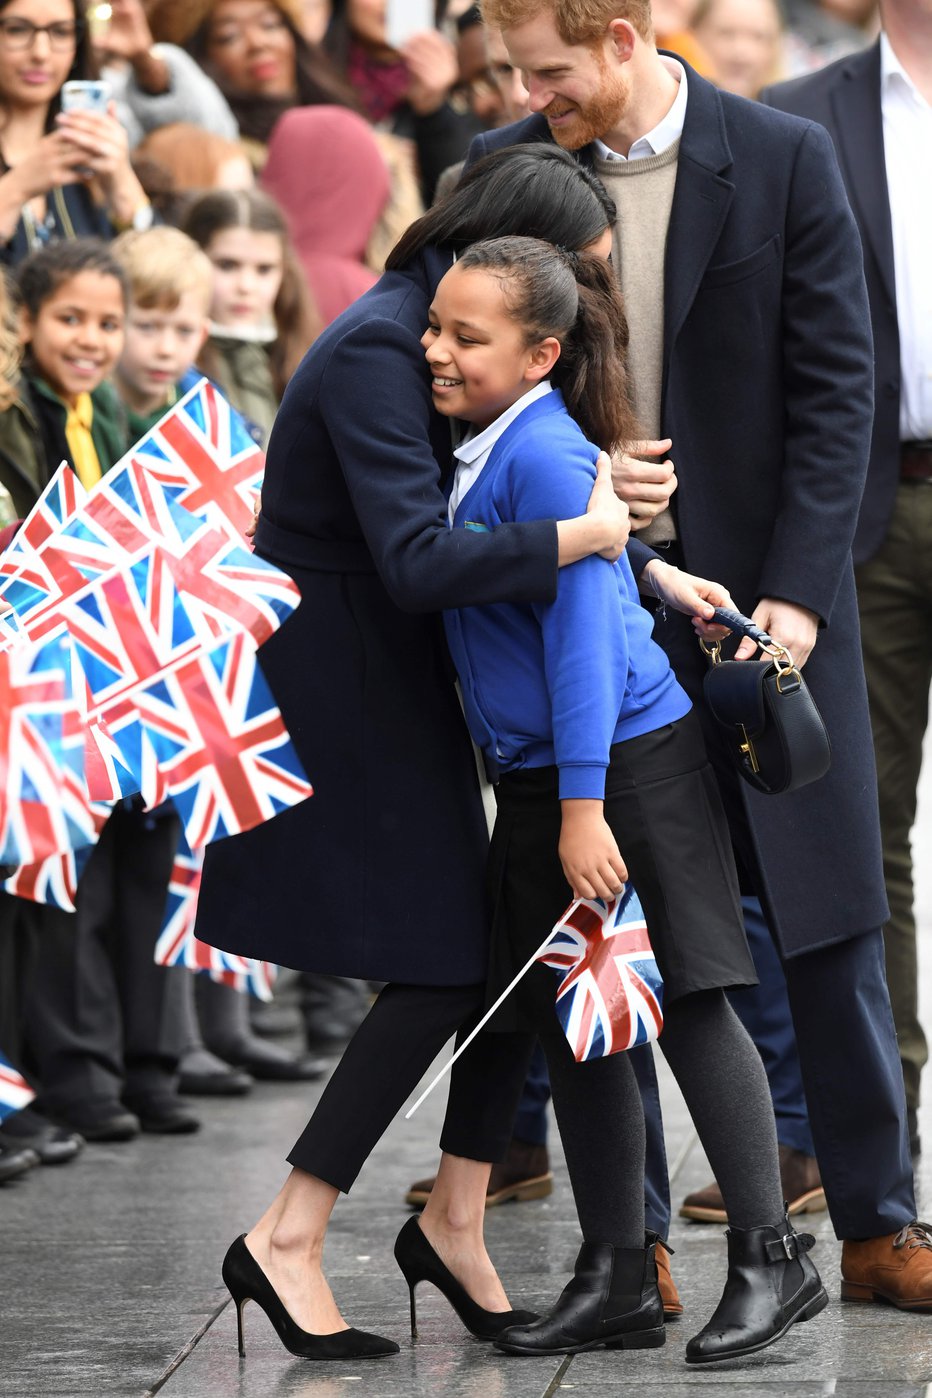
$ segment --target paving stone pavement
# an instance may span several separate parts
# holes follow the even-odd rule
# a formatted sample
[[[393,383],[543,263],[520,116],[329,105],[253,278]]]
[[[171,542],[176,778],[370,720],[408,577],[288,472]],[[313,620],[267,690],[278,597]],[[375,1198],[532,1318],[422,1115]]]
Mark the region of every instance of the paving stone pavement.
[[[422,1398],[784,1398],[932,1398],[932,1318],[838,1302],[838,1246],[824,1212],[799,1221],[818,1235],[816,1259],[833,1301],[825,1312],[758,1357],[694,1373],[683,1364],[684,1342],[711,1313],[726,1267],[722,1231],[675,1220],[673,1228],[674,1270],[687,1310],[659,1351],[597,1353],[564,1360],[505,1357],[467,1336],[442,1297],[426,1285],[418,1290],[419,1339],[409,1341],[407,1290],[392,1258],[392,1241],[407,1214],[401,1198],[408,1183],[432,1165],[442,1108],[441,1092],[409,1123],[397,1120],[371,1159],[352,1195],[335,1212],[325,1263],[337,1298],[353,1324],[395,1337],[402,1347],[400,1356],[361,1364],[314,1365],[288,1356],[257,1306],[246,1308],[246,1360],[237,1357],[235,1313],[219,1277],[219,1262],[230,1240],[253,1223],[285,1174],[284,1157],[316,1100],[318,1087],[263,1085],[244,1101],[202,1102],[203,1130],[193,1137],[90,1147],[68,1168],[39,1170],[0,1191],[0,1398],[75,1398],[79,1395],[181,1398]],[[556,1146],[554,1194],[546,1200],[494,1209],[488,1216],[488,1241],[515,1304],[542,1307],[556,1295],[570,1273],[578,1242],[566,1174]],[[664,1069],[662,1083],[674,1202],[711,1176],[675,1087]],[[932,1029],[932,763],[927,763],[917,839],[925,1022]],[[932,1213],[932,1104],[920,1122],[929,1148],[919,1167],[920,1215]]]

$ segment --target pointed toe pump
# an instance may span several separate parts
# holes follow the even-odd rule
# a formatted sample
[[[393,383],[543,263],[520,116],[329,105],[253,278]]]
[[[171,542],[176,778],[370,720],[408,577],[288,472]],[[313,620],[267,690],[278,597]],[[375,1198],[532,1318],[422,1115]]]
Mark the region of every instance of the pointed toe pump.
[[[260,1306],[270,1320],[286,1350],[297,1357],[313,1360],[344,1360],[382,1357],[399,1353],[399,1347],[394,1341],[353,1328],[324,1335],[313,1334],[300,1328],[287,1311],[262,1270],[246,1246],[245,1235],[240,1235],[229,1248],[222,1264],[222,1277],[234,1301],[237,1311],[239,1355],[245,1356],[243,1314],[246,1302],[251,1300]]]
[[[796,1234],[785,1215],[780,1225],[755,1227],[747,1230],[729,1229],[726,1235],[728,1246],[728,1272],[722,1297],[708,1324],[687,1343],[686,1363],[703,1364],[751,1355],[780,1339],[793,1324],[814,1318],[827,1304],[828,1297],[808,1253],[816,1241],[811,1234]]]
[[[507,1327],[531,1322],[537,1318],[535,1313],[527,1311],[496,1312],[485,1310],[474,1301],[441,1260],[422,1231],[417,1216],[412,1216],[405,1224],[395,1242],[394,1255],[409,1288],[412,1338],[417,1338],[415,1289],[418,1283],[424,1281],[431,1283],[445,1296],[468,1331],[475,1337],[482,1340],[493,1340]]]
[[[604,1347],[622,1349],[661,1347],[665,1341],[663,1304],[657,1282],[654,1237],[645,1248],[622,1248],[600,1243],[583,1243],[577,1258],[573,1277],[550,1313],[533,1324],[510,1327],[495,1342],[496,1347],[506,1353],[523,1355],[572,1354]]]

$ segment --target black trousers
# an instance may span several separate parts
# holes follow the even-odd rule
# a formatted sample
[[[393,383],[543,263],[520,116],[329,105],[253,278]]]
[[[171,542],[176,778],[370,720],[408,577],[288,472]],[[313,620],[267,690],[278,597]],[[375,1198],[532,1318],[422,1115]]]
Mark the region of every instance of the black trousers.
[[[459,1044],[482,1014],[486,985],[464,987],[438,987],[391,984],[385,987],[348,1045],[330,1079],[310,1121],[287,1158],[291,1164],[347,1193],[370,1153],[443,1046],[454,1033]],[[511,1137],[514,1117],[535,1041],[530,1034],[480,1034],[453,1068],[446,1115],[440,1141],[442,1151],[471,1159],[493,1162],[503,1159]]]
[[[81,877],[75,915],[14,899],[30,947],[23,974],[22,1005],[26,1057],[39,1082],[37,1109],[66,1119],[73,1109],[113,1103],[124,1091],[150,1093],[170,1088],[181,1048],[181,987],[177,979],[187,971],[156,966],[153,959],[180,827],[177,815],[169,808],[150,815],[121,805],[114,809]]]

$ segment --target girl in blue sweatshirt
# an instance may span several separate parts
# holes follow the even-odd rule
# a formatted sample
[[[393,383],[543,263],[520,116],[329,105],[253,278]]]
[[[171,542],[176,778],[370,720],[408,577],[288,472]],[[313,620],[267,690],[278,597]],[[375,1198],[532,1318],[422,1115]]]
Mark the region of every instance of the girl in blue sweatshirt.
[[[686,1350],[691,1363],[759,1350],[825,1305],[825,1292],[806,1252],[812,1241],[792,1233],[782,1200],[771,1099],[759,1055],[725,998],[724,989],[757,981],[745,937],[727,826],[695,716],[658,644],[625,557],[614,565],[596,556],[562,570],[553,603],[472,607],[444,614],[469,724],[495,786],[498,809],[488,877],[494,912],[490,996],[497,995],[532,954],[573,896],[613,898],[630,877],[638,891],[664,981],[665,1023],[660,1042],[688,1106],[729,1210],[729,1271],[723,1297],[712,1319]],[[626,322],[611,267],[597,253],[571,254],[530,238],[504,238],[471,246],[439,283],[424,340],[436,409],[470,425],[460,446],[448,514],[453,529],[492,530],[501,523],[571,515],[583,508],[591,490],[597,453],[635,438],[625,382]],[[652,1236],[644,1233],[642,1108],[631,1064],[623,1052],[577,1065],[554,1012],[555,977],[537,965],[506,1004],[496,1027],[537,1033],[548,1057],[554,1103],[584,1238],[573,1280],[548,1316],[503,1332],[497,1346],[515,1353],[567,1353],[599,1347],[651,1347],[665,1340]]]

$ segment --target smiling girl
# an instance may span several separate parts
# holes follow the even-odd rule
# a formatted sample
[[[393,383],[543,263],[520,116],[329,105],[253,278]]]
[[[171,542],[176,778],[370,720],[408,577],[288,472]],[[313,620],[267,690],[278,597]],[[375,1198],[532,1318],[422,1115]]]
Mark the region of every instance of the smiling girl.
[[[125,419],[114,391],[107,381],[123,348],[127,293],[123,271],[102,242],[81,238],[34,254],[21,265],[16,279],[20,305],[20,339],[25,353],[18,399],[0,415],[0,480],[12,497],[18,516],[25,516],[63,459],[69,462],[85,486],[92,486],[120,457],[127,448]]]
[[[498,812],[491,843],[488,883],[493,920],[489,1000],[495,999],[529,960],[572,897],[614,899],[631,877],[639,894],[664,982],[663,1048],[725,1197],[729,1221],[729,1280],[712,1322],[686,1346],[688,1363],[758,1351],[828,1304],[818,1276],[805,1254],[814,1239],[792,1233],[782,1200],[772,1106],[760,1058],[725,997],[724,989],[757,981],[745,938],[727,826],[697,720],[652,632],[626,556],[615,563],[591,556],[561,570],[555,600],[548,603],[497,603],[444,612],[447,637],[460,678],[468,724],[495,786]],[[469,247],[437,286],[423,340],[437,410],[470,425],[459,448],[448,513],[453,530],[484,530],[571,513],[588,498],[599,447],[609,451],[636,436],[627,404],[624,364],[629,331],[609,262],[590,253],[565,253],[532,238],[501,238]],[[495,1345],[518,1355],[570,1353],[602,1347],[647,1348],[664,1344],[663,1308],[657,1285],[654,1235],[644,1236],[644,1116],[631,1062],[623,1052],[577,1064],[554,1011],[555,983],[551,971],[537,964],[506,1003],[497,1027],[536,1032],[547,1057],[553,1099],[584,1239],[573,1280],[546,1317],[501,1332]],[[723,1331],[734,1337],[727,1356],[720,1348]]]

